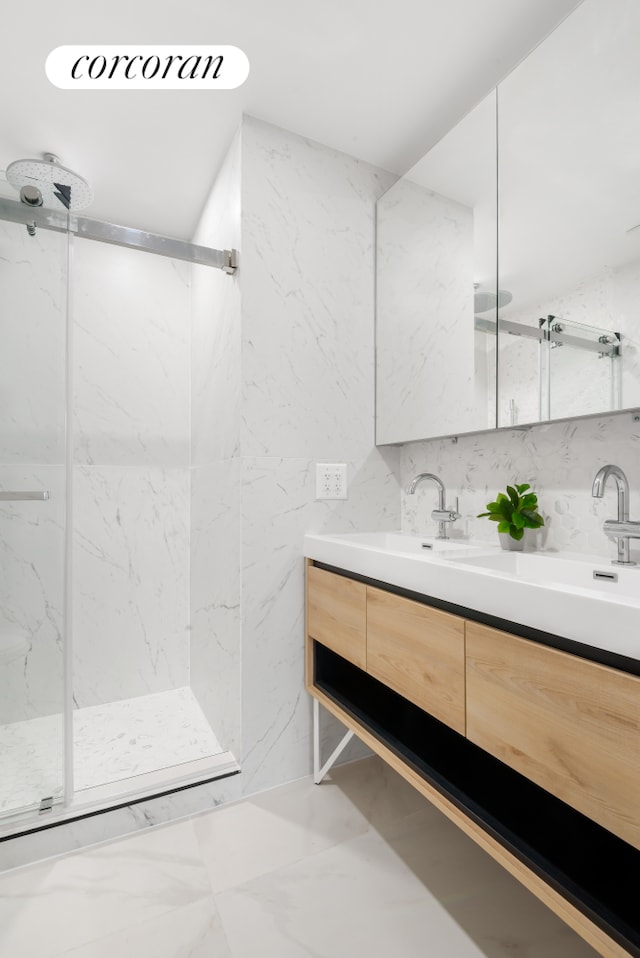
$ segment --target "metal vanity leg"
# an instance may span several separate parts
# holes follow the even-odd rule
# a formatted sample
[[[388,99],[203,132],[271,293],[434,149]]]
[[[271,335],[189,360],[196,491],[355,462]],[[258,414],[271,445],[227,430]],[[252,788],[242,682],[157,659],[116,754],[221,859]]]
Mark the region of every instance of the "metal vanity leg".
[[[348,730],[343,737],[323,766],[319,765],[321,761],[320,748],[320,703],[314,696],[313,703],[313,749],[314,783],[319,785],[350,741],[354,734],[351,730]]]

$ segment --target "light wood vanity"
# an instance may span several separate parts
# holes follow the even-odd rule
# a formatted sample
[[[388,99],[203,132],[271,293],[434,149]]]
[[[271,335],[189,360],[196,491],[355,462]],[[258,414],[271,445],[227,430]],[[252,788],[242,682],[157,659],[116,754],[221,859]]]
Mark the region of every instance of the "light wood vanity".
[[[306,686],[311,694],[581,935],[605,958],[640,955],[640,675],[629,672],[630,659],[595,661],[597,650],[568,651],[561,637],[535,633],[512,623],[489,621],[487,616],[307,560]]]

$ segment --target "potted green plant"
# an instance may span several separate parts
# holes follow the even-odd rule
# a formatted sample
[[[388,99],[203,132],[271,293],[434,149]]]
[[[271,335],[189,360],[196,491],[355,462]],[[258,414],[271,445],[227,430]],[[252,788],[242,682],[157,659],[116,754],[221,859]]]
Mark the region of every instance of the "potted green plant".
[[[498,530],[502,547],[506,549],[522,550],[524,545],[523,540],[525,529],[535,529],[544,525],[544,519],[539,513],[537,495],[531,491],[528,483],[506,487],[506,494],[499,491],[494,502],[489,502],[486,507],[487,511],[480,514],[476,517],[487,517],[491,521],[498,522]]]

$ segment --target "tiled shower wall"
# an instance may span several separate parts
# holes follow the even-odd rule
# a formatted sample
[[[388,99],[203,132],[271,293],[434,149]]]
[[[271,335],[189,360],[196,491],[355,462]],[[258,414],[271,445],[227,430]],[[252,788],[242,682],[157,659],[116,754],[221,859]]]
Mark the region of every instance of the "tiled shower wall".
[[[189,517],[191,268],[189,264],[74,237],[72,275],[73,494],[74,575],[73,580],[73,693],[76,706],[90,706],[189,684]],[[67,638],[62,619],[64,588],[66,285],[66,237],[43,229],[30,238],[23,226],[0,223],[3,261],[3,320],[2,381],[5,385],[0,452],[3,488],[51,490],[47,503],[4,503],[0,506],[1,594],[0,628],[20,629],[30,645],[28,654],[2,661],[0,671],[0,722],[12,722],[62,711],[63,643]]]
[[[203,266],[193,266],[192,355],[191,403],[192,415],[191,506],[191,687],[221,744],[237,756],[241,755],[241,574],[241,471],[240,448],[241,326],[240,274],[232,276]],[[240,136],[238,132],[212,190],[194,239],[197,243],[218,249],[241,249],[240,224],[241,189]]]
[[[50,491],[49,501],[0,502],[0,725],[62,712],[63,701],[63,623],[65,519],[65,455],[66,261],[66,236],[41,229],[31,238],[23,225],[0,222],[0,286],[2,290],[0,368],[0,487],[4,490]]]
[[[73,268],[74,545],[73,672],[74,704],[83,707],[187,685],[189,646],[189,488],[190,264],[140,252],[75,238]]]

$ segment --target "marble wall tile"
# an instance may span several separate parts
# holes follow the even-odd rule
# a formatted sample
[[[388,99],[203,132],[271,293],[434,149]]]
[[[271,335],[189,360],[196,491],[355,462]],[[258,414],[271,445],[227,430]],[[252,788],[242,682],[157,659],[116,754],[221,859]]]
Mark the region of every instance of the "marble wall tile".
[[[242,269],[245,280],[242,289],[243,424],[242,455],[257,456],[357,458],[366,454],[373,444],[373,392],[374,384],[373,314],[374,202],[394,178],[355,159],[253,119],[244,118],[242,148]]]
[[[146,253],[75,238],[74,243],[74,433],[75,461],[82,464],[187,466],[189,453],[190,264]]]
[[[498,432],[458,438],[456,442],[440,440],[405,445],[402,450],[402,526],[405,531],[421,534],[436,531],[430,515],[435,495],[426,483],[411,497],[405,491],[413,475],[422,471],[433,471],[441,477],[446,486],[448,502],[453,502],[458,494],[462,518],[455,525],[452,535],[467,534],[484,541],[496,541],[493,523],[475,517],[507,482],[531,482],[538,494],[540,509],[545,519],[545,527],[535,533],[535,543],[541,547],[587,553],[614,558],[615,546],[601,531],[604,519],[618,515],[615,487],[608,488],[602,500],[593,499],[591,493],[593,479],[597,470],[608,462],[619,465],[627,475],[631,489],[631,516],[640,516],[640,425],[629,412],[613,416],[539,425],[520,431],[502,430]],[[640,550],[632,539],[632,553]]]
[[[239,454],[240,431],[241,363],[241,321],[240,274],[231,276],[207,267],[194,265],[192,269],[191,452],[191,465],[197,466],[220,459],[228,459]],[[241,136],[239,131],[232,143],[224,163],[213,187],[196,232],[194,242],[218,249],[240,249],[241,172],[240,159]]]
[[[398,528],[398,451],[377,452],[374,447],[374,202],[396,178],[345,155],[253,119],[245,118],[242,131],[242,494],[242,790],[246,794],[307,774],[311,760],[311,703],[303,688],[304,594],[303,534],[308,531],[384,528]],[[347,461],[349,496],[348,500],[315,502],[315,461]],[[322,723],[325,742],[337,734],[334,723]]]
[[[245,794],[308,774],[311,760],[311,701],[303,688],[304,666],[304,565],[302,549],[304,533],[398,528],[398,487],[396,463],[375,449],[364,460],[348,462],[349,499],[344,501],[315,501],[315,464],[313,460],[264,458],[243,460],[242,606],[243,652],[242,678],[243,722],[242,786]]]
[[[24,654],[9,658],[0,654],[0,724],[22,721],[61,712],[63,701],[63,644],[66,639],[63,616],[65,579],[65,467],[52,465],[32,466],[0,465],[0,488],[7,490],[47,490],[52,498],[46,501],[0,502],[0,630],[5,636],[5,646],[13,643],[13,637],[22,636],[25,646]]]
[[[240,557],[241,525],[240,403],[241,399],[241,281],[243,265],[240,260],[240,274],[232,276],[203,267],[194,267],[192,314],[190,566],[191,637],[190,642],[190,682],[204,712],[224,747],[239,756],[241,745],[241,580]],[[238,130],[214,184],[196,231],[195,241],[219,249],[240,249],[241,205],[241,134]]]
[[[74,704],[80,707],[188,685],[189,563],[189,477],[187,469],[103,467],[76,466],[74,472],[75,521],[74,526]]]
[[[222,746],[239,756],[241,740],[241,477],[241,462],[238,458],[217,462],[191,470],[190,600],[191,608],[190,677],[191,687]]]
[[[241,336],[239,278],[197,264],[193,269],[193,319],[192,360],[191,465],[196,467],[218,460],[232,458],[240,453]]]
[[[0,399],[2,410],[0,425],[0,463],[62,463],[65,455],[66,287],[66,235],[39,229],[34,237],[30,237],[23,225],[0,221],[0,287],[2,291],[0,369]]]

